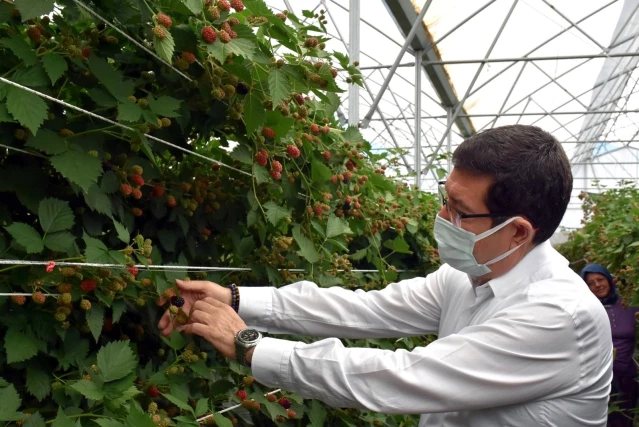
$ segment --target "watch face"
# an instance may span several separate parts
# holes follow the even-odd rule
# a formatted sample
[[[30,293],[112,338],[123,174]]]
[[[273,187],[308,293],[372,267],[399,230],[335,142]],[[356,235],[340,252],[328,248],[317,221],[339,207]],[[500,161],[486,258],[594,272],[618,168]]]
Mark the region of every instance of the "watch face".
[[[257,340],[260,336],[259,332],[257,330],[251,329],[246,329],[239,332],[238,337],[241,341],[246,342],[251,342]]]

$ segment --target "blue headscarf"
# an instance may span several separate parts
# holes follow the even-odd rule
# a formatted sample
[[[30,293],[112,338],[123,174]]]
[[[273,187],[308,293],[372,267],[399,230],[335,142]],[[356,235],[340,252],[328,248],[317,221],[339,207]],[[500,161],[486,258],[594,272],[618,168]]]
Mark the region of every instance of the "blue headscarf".
[[[604,275],[607,279],[609,283],[610,287],[610,293],[605,297],[599,299],[603,305],[613,305],[618,301],[618,296],[615,284],[613,278],[611,274],[606,267],[599,264],[590,264],[583,268],[580,274],[582,279],[586,282],[586,275],[589,273],[596,273]]]

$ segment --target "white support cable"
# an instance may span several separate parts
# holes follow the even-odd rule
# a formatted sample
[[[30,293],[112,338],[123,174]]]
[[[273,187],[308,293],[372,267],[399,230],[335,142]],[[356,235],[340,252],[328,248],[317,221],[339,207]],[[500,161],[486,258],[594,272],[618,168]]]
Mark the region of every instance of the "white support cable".
[[[26,154],[32,155],[38,157],[47,159],[48,157],[45,156],[38,153],[32,152],[18,148],[9,146],[0,143],[0,147],[4,148],[8,150],[12,150]]]
[[[238,408],[243,405],[240,403],[225,409],[218,412],[216,413],[221,414]],[[210,414],[195,420],[199,423],[210,418],[214,417],[214,414]],[[265,394],[264,395],[265,397],[272,394],[275,394],[281,391],[281,389],[277,389],[272,391]]]
[[[132,132],[140,132],[135,129],[112,120],[70,104],[66,102],[19,84],[3,77],[0,77],[0,81],[15,87],[19,88],[48,100],[59,104],[110,124]],[[252,177],[254,175],[205,156],[201,154],[148,134],[144,134],[148,138],[181,151],[195,156],[210,162],[227,168],[242,174]]]
[[[31,293],[0,293],[0,297],[4,297],[21,296],[30,297],[34,295]],[[61,295],[59,294],[47,294],[44,296],[51,297],[58,297]]]
[[[124,37],[146,52],[151,55],[158,60],[172,69],[190,82],[193,81],[192,79],[176,68],[171,64],[165,60],[161,58],[145,46],[134,39],[107,20],[91,9],[78,0],[73,0],[77,5],[116,31]]]

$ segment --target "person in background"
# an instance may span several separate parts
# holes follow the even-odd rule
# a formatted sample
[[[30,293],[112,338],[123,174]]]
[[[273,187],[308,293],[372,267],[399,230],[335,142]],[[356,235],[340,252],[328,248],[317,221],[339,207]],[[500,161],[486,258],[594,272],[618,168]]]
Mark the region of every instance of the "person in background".
[[[636,380],[637,372],[637,366],[633,358],[636,342],[636,322],[635,313],[639,311],[639,307],[624,307],[617,293],[615,283],[611,274],[605,267],[599,264],[589,264],[581,272],[581,276],[588,286],[591,292],[601,301],[607,312],[610,321],[614,352],[612,392],[613,396],[611,402],[617,401],[622,412],[614,412],[609,415],[608,422],[608,427],[632,427],[634,416],[633,409],[637,407],[638,385]]]

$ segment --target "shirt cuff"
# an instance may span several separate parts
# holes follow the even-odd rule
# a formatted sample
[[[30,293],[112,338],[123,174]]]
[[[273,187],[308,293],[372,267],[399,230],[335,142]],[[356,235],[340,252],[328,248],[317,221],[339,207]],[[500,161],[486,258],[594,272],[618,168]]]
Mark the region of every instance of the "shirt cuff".
[[[282,387],[287,388],[292,382],[290,375],[290,358],[294,348],[299,344],[298,342],[264,337],[255,348],[252,358],[251,365],[253,375],[258,382],[269,387]]]
[[[238,291],[240,295],[240,301],[238,314],[249,326],[258,327],[256,326],[266,327],[271,316],[273,295],[274,288],[270,287],[238,287]]]

